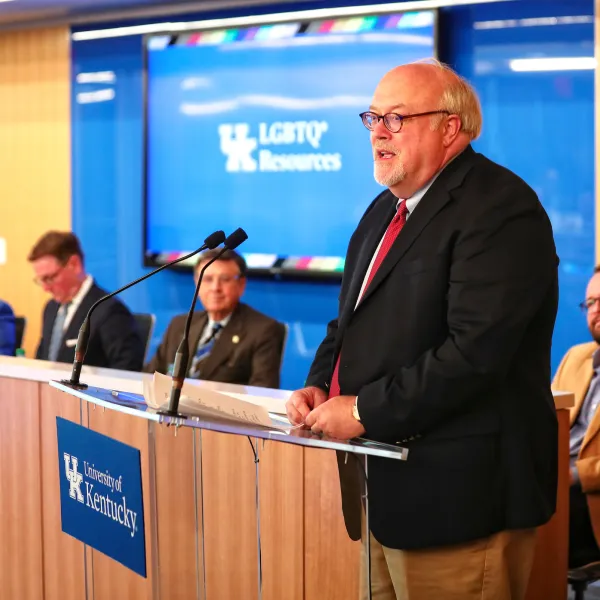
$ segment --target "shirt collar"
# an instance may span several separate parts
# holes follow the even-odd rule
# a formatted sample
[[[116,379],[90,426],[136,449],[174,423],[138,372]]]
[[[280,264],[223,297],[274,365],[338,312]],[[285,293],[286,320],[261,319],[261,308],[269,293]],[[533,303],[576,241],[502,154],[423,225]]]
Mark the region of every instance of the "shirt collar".
[[[418,190],[410,197],[406,199],[406,205],[408,212],[407,217],[410,216],[420,201],[427,192],[438,177],[445,169],[448,165],[454,161],[463,152],[461,152],[445,164],[443,168],[436,173],[423,187]],[[398,210],[399,206],[403,199],[398,199],[396,206],[396,210]]]
[[[226,325],[227,325],[231,318],[233,313],[231,313],[223,319],[219,321],[215,321],[213,320],[209,317],[208,321],[208,325],[211,330],[217,322],[223,329]]]
[[[93,284],[93,278],[91,275],[87,275],[79,289],[69,304],[69,308],[74,311],[79,305],[85,296],[89,291]]]
[[[441,172],[441,171],[433,176],[425,185],[414,193],[411,197],[406,199],[406,205],[408,212],[408,216],[410,216],[420,201],[430,188]],[[396,207],[398,209],[402,199],[398,199]]]

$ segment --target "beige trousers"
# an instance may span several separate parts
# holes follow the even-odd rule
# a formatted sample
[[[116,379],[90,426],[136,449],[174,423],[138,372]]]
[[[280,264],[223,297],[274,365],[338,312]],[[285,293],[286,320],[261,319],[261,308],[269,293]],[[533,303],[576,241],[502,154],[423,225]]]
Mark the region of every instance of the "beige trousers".
[[[371,556],[372,600],[524,600],[532,566],[535,548],[535,529],[501,531],[489,537],[463,544],[431,549],[406,551],[387,548],[378,543],[371,534]],[[366,547],[363,534],[360,580],[360,600],[368,600],[366,572]]]

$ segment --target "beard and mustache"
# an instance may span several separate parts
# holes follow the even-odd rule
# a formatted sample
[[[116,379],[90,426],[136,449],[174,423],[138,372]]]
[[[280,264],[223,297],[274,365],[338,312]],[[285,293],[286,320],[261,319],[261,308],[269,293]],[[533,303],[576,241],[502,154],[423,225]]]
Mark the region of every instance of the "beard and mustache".
[[[397,157],[397,151],[393,146],[379,143],[373,147],[374,157],[374,178],[377,183],[385,187],[390,187],[395,185],[404,180],[407,174],[403,163]],[[379,152],[389,152],[395,156],[389,160],[392,164],[385,165],[386,161],[377,160]]]

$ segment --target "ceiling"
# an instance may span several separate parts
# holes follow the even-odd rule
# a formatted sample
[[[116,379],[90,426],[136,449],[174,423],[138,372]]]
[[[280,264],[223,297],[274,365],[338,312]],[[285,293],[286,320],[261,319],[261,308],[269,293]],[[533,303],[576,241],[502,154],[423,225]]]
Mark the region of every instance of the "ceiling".
[[[169,0],[12,0],[8,1],[0,0],[0,25],[3,29],[28,25],[48,25],[62,22],[81,23],[88,21],[113,20],[165,14],[173,14],[187,12],[195,12],[261,4],[269,4],[274,0],[177,0],[169,2]],[[308,0],[316,2],[320,0]]]

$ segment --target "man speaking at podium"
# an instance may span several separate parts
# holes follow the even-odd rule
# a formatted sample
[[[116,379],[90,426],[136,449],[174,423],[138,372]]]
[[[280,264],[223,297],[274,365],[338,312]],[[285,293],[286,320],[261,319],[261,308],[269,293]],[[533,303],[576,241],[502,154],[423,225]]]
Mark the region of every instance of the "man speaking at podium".
[[[289,419],[326,435],[344,439],[360,436],[409,448],[407,462],[370,457],[368,477],[374,600],[518,600],[524,598],[533,559],[536,527],[548,521],[555,510],[557,483],[557,423],[550,385],[550,347],[557,307],[557,260],[550,222],[533,190],[513,173],[474,152],[470,145],[482,128],[479,102],[471,85],[440,63],[415,63],[393,69],[384,76],[375,91],[371,106],[360,118],[370,132],[376,181],[388,188],[371,203],[350,240],[336,319],[331,322],[311,367],[306,388],[293,393],[287,405]],[[346,527],[353,540],[361,538],[360,482],[356,461],[338,456]],[[364,559],[360,598],[367,597]]]

